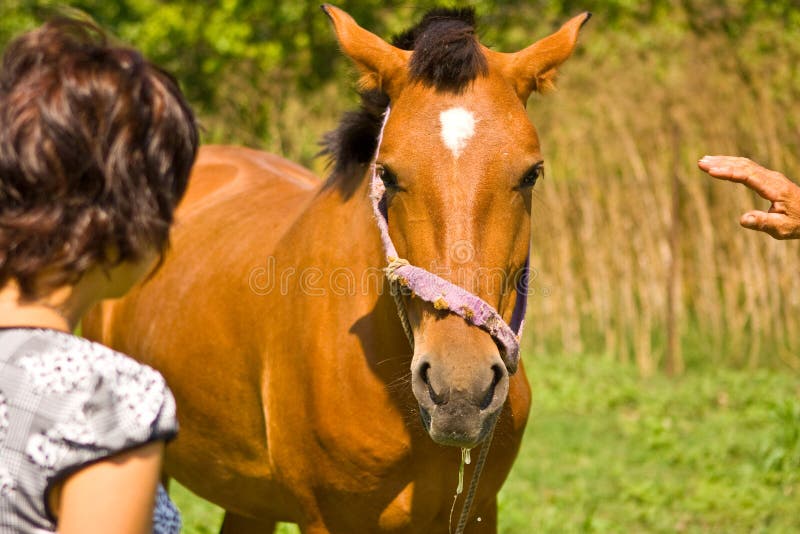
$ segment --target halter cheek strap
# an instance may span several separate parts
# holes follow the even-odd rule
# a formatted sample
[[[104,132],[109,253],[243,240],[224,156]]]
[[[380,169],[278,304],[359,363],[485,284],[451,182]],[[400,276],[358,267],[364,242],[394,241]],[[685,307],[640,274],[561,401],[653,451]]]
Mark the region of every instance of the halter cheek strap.
[[[519,342],[524,322],[528,292],[529,258],[516,281],[516,301],[509,326],[494,308],[476,295],[422,268],[410,264],[407,260],[400,258],[389,235],[388,222],[388,211],[385,185],[378,175],[376,163],[378,158],[384,130],[390,111],[387,107],[378,139],[376,152],[371,164],[371,200],[388,265],[385,270],[398,310],[399,315],[410,344],[414,345],[413,337],[402,298],[402,293],[411,293],[415,297],[431,303],[437,310],[446,310],[461,317],[469,323],[482,329],[491,335],[498,346],[508,372],[512,374],[517,371],[520,349]]]

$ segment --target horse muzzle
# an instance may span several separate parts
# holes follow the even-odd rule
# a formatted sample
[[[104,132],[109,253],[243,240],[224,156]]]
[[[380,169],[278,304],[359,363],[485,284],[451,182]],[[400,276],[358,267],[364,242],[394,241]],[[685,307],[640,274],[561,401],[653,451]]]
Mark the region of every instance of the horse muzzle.
[[[498,356],[493,356],[491,364],[469,369],[462,365],[456,371],[428,356],[416,358],[412,368],[412,389],[419,405],[422,424],[433,440],[441,445],[471,448],[480,443],[488,434],[508,395],[509,379],[507,370]]]

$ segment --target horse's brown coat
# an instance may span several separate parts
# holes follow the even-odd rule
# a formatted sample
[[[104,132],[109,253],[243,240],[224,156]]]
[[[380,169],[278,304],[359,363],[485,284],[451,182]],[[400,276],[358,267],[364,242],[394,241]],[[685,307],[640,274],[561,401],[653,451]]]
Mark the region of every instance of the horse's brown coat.
[[[412,298],[406,300],[416,342],[413,355],[380,271],[385,264],[368,197],[367,168],[353,195],[320,184],[309,172],[275,156],[242,148],[209,146],[202,149],[172,237],[173,247],[159,273],[128,296],[93,312],[85,321],[85,333],[160,369],[177,397],[181,430],[178,439],[167,448],[166,470],[190,489],[227,509],[225,532],[268,532],[276,520],[298,522],[304,532],[446,532],[460,457],[458,449],[437,444],[433,439],[472,446],[501,409],[495,436],[467,532],[496,532],[496,496],[516,456],[527,418],[531,395],[523,367],[510,377],[504,369],[489,409],[474,408],[497,372],[498,350],[487,334]],[[530,192],[515,187],[528,168],[541,159],[537,135],[523,108],[528,95],[570,55],[584,16],[576,17],[555,34],[519,54],[499,54],[483,48],[490,70],[461,92],[448,92],[407,80],[409,52],[396,49],[356,25],[346,13],[327,6],[343,48],[368,77],[392,97],[392,113],[385,132],[381,163],[391,167],[403,188],[390,199],[390,232],[399,252],[419,266],[452,267],[508,320],[516,295],[499,282],[480,278],[482,267],[513,274],[523,265],[529,241]],[[457,160],[440,140],[439,112],[457,106],[468,108],[478,120],[475,134]],[[434,411],[430,436],[419,422],[419,406]],[[423,384],[448,397],[453,414],[432,400]],[[452,247],[467,242],[474,256],[453,260]],[[340,283],[355,279],[354,293]]]

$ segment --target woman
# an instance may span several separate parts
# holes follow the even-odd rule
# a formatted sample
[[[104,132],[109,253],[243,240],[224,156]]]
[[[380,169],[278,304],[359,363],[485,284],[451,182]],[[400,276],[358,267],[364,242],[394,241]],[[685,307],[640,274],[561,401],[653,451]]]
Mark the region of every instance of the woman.
[[[158,483],[164,444],[176,434],[175,402],[162,377],[155,371],[105,347],[70,335],[85,310],[100,299],[118,297],[151,270],[166,247],[174,209],[183,195],[197,148],[196,120],[172,77],[129,49],[110,45],[100,30],[86,22],[56,20],[18,38],[5,49],[0,76],[0,531],[80,533],[171,533],[180,531],[179,515]]]

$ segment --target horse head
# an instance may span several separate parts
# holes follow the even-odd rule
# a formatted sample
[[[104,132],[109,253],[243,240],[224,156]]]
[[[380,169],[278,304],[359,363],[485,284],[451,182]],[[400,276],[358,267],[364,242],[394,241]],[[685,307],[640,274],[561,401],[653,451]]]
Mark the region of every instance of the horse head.
[[[400,257],[478,296],[493,307],[507,324],[525,296],[517,279],[527,269],[530,235],[532,191],[544,168],[538,135],[525,110],[529,94],[550,88],[558,68],[573,52],[579,30],[590,16],[587,12],[570,20],[555,33],[516,53],[498,53],[480,44],[475,32],[472,10],[434,10],[421,23],[389,43],[359,26],[345,11],[326,5],[342,50],[360,70],[362,94],[372,94],[381,112],[390,105],[373,170],[383,182],[388,233]],[[491,428],[508,395],[510,374],[516,371],[516,361],[510,362],[493,336],[443,307],[406,293],[402,299],[413,336],[412,385],[425,428],[436,443],[471,448],[480,442]],[[378,147],[377,142],[357,150],[373,153]]]

